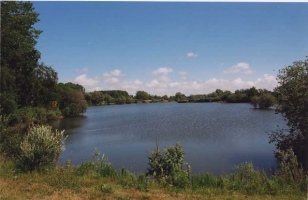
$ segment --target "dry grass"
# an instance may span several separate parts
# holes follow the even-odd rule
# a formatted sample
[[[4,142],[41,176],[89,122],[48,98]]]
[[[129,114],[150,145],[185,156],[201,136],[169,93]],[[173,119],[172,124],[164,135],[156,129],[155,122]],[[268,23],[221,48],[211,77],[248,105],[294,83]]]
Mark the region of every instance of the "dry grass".
[[[82,188],[78,189],[58,189],[57,187],[51,186],[46,183],[42,183],[42,177],[34,176],[30,180],[28,175],[27,175],[16,178],[0,178],[0,199],[6,200],[25,199],[42,200],[40,199],[53,200],[59,199],[72,200],[97,199],[116,199],[120,200],[133,199],[139,200],[146,199],[157,200],[162,199],[173,200],[177,199],[181,200],[188,199],[218,199],[227,200],[244,199],[263,200],[267,199],[271,200],[278,199],[284,200],[306,199],[292,196],[249,196],[241,194],[225,195],[218,195],[220,196],[210,195],[194,194],[190,192],[176,193],[163,188],[153,188],[148,192],[142,192],[135,189],[124,189],[123,187],[112,182],[105,182],[109,187],[113,188],[114,193],[108,194],[104,194],[100,189],[99,184],[103,180],[93,180],[81,181]]]

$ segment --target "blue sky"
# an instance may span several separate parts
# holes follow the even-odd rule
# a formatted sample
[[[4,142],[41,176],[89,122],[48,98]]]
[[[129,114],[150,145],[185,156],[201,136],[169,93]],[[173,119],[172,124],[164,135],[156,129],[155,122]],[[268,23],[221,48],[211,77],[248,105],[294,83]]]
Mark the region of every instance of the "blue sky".
[[[138,90],[144,90],[152,94],[166,95],[173,95],[179,91],[186,94],[202,94],[212,92],[218,88],[232,91],[253,86],[260,88],[273,89],[276,85],[276,78],[278,70],[298,60],[304,60],[308,53],[308,3],[217,3],[203,2],[199,3],[151,2],[33,2],[36,12],[40,13],[40,21],[34,26],[44,31],[38,40],[37,48],[41,53],[41,60],[47,65],[51,66],[57,71],[60,82],[75,82],[83,85],[87,91],[117,89],[127,90],[130,94],[134,94]]]

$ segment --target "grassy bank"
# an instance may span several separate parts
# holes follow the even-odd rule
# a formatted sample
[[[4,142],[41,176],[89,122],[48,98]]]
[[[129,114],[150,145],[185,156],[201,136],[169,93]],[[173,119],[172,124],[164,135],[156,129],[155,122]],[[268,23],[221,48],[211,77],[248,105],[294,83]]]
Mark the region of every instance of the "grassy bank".
[[[106,159],[90,161],[87,161],[78,166],[72,166],[70,161],[63,165],[59,165],[55,168],[45,168],[39,171],[36,170],[28,173],[17,173],[13,162],[5,159],[1,158],[0,163],[0,199],[291,199],[307,199],[307,176],[302,180],[295,181],[287,179],[281,175],[269,177],[261,171],[255,171],[250,162],[239,166],[235,172],[229,175],[219,176],[214,176],[210,174],[198,175],[191,176],[191,182],[189,186],[182,188],[167,184],[158,183],[144,174],[135,174],[131,173],[125,169],[121,169],[117,173]]]

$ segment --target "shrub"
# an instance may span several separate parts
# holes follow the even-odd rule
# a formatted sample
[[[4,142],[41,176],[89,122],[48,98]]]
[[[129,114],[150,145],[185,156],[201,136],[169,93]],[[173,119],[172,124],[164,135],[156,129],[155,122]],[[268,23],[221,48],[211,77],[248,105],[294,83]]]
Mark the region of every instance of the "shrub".
[[[171,146],[168,148],[161,151],[157,148],[157,150],[152,152],[151,157],[149,157],[149,166],[147,175],[151,175],[159,182],[165,184],[171,184],[177,187],[183,188],[187,187],[190,183],[190,167],[187,163],[183,161],[184,153],[182,146],[178,142],[175,146]],[[188,169],[187,170],[183,169],[183,165],[187,165]]]
[[[21,123],[21,119],[20,114],[17,109],[16,111],[8,116],[8,121],[7,125],[12,127],[13,126],[17,125],[17,124]]]
[[[1,115],[8,115],[14,112],[17,108],[17,104],[15,100],[13,99],[15,99],[15,95],[13,94],[6,93],[2,93],[2,95],[0,92],[0,103],[1,101],[0,107],[0,111]]]
[[[272,95],[268,93],[264,93],[260,95],[259,100],[259,107],[262,109],[266,109],[274,105],[275,103],[275,97]]]
[[[28,134],[24,138],[20,145],[21,152],[18,159],[17,166],[20,170],[25,171],[32,171],[35,169],[40,169],[43,167],[55,164],[61,153],[64,140],[63,135],[64,131],[59,132],[57,131],[53,133],[50,126],[40,125],[42,126],[33,126],[30,130]]]
[[[82,92],[68,87],[63,87],[60,91],[60,95],[59,108],[64,116],[76,116],[86,111],[87,107],[87,103],[84,96]]]
[[[251,98],[251,103],[254,107],[255,108],[259,107],[258,106],[259,101],[259,97],[255,96]]]
[[[47,112],[45,108],[40,107],[36,107],[34,108],[33,108],[35,116],[35,120],[34,121],[38,123],[41,123],[47,121]]]
[[[23,131],[16,127],[9,127],[5,128],[1,127],[0,136],[0,154],[4,155],[8,157],[16,159],[20,153],[20,144],[22,140],[23,132]]]
[[[21,117],[21,122],[24,123],[31,123],[35,121],[36,117],[36,115],[33,108],[31,107],[25,107],[21,109],[20,109],[18,114],[19,114],[20,119]]]
[[[49,110],[46,115],[47,120],[50,120],[57,119],[57,113],[53,110]]]
[[[137,184],[138,182],[137,189],[139,190],[148,192],[149,190],[150,185],[150,181],[148,177],[145,174],[141,173],[143,174],[139,174],[137,177]]]
[[[90,172],[91,170],[92,172],[95,168],[94,163],[91,161],[85,161],[79,165],[75,167],[74,171],[76,175],[81,176],[82,176]]]
[[[305,175],[302,167],[301,164],[298,163],[297,158],[292,149],[289,149],[285,151],[277,151],[276,155],[280,162],[279,163],[280,172],[279,175],[283,177],[286,181],[291,182],[295,182],[304,181],[305,177]]]
[[[74,171],[76,175],[81,176],[82,176],[90,172],[92,172],[97,175],[99,176],[108,177],[115,177],[116,175],[116,171],[113,167],[108,161],[107,157],[106,157],[103,155],[100,159],[100,153],[96,148],[93,154],[93,161],[85,161],[81,164],[82,165],[76,166]]]

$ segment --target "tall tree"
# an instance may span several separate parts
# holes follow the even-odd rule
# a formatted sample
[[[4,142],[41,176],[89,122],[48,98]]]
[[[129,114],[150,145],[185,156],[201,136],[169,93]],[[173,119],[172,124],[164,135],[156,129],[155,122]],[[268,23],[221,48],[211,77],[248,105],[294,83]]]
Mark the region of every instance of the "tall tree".
[[[39,21],[38,16],[39,14],[35,12],[32,3],[28,2],[2,1],[1,4],[1,93],[13,93],[17,94],[17,101],[21,106],[33,104],[33,88],[36,86],[33,80],[35,75],[34,72],[40,57],[40,52],[34,48],[38,38],[42,31],[34,28],[33,25]]]
[[[150,98],[150,96],[147,92],[143,91],[137,91],[136,94],[135,98],[139,100],[146,100]]]
[[[276,111],[282,114],[285,119],[286,119],[289,130],[286,132],[282,131],[278,131],[273,133],[270,138],[270,142],[274,142],[279,150],[284,150],[292,148],[297,155],[304,168],[304,169],[308,170],[308,59],[305,61],[300,61],[294,62],[292,66],[289,66],[279,71],[279,74],[277,78],[279,85],[275,90],[278,105]]]

